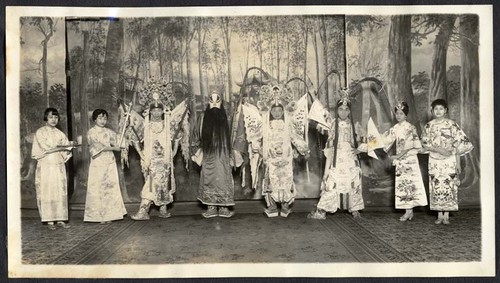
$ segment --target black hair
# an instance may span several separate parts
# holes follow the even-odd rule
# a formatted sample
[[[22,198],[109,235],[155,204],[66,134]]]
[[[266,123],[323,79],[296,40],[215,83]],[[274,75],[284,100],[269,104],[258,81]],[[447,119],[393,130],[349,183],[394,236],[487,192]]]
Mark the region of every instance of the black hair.
[[[229,153],[231,152],[230,134],[226,111],[222,102],[220,108],[210,108],[210,105],[207,105],[203,119],[201,138],[201,145],[203,152],[208,154],[216,152],[220,155],[222,151]]]
[[[446,101],[447,100],[441,99],[438,99],[434,100],[431,104],[431,109],[432,109],[436,108],[434,107],[440,105],[444,107],[447,111],[448,109],[448,105]]]
[[[402,107],[403,108],[399,110],[402,110],[405,115],[407,116],[409,112],[409,107],[407,103],[405,102],[401,102]],[[394,109],[395,113],[398,110],[396,106]]]
[[[92,116],[92,120],[95,121],[97,120],[95,119],[97,119],[99,115],[103,114],[108,118],[109,116],[107,111],[103,109],[97,109],[93,111]]]
[[[49,107],[50,108],[47,108],[44,112],[44,121],[48,121],[48,115],[51,113],[59,118],[60,115],[59,114],[57,109]]]

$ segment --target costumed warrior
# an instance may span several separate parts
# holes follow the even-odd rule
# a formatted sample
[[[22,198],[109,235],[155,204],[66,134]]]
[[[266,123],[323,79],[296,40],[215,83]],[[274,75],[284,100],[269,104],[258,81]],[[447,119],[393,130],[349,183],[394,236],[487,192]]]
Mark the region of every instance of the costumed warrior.
[[[189,124],[187,115],[189,111],[188,103],[185,100],[172,110],[175,98],[173,93],[166,88],[166,83],[152,79],[147,85],[139,94],[142,99],[150,103],[149,109],[146,109],[144,123],[143,147],[142,151],[138,145],[134,146],[141,156],[141,166],[145,181],[141,194],[142,199],[137,213],[130,217],[135,220],[149,220],[149,207],[153,204],[160,207],[159,217],[164,218],[172,216],[167,210],[167,205],[174,201],[173,196],[176,188],[173,164],[173,159],[177,151],[180,141],[184,158],[189,150]]]
[[[360,217],[360,210],[364,209],[364,203],[362,193],[362,174],[359,161],[357,156],[360,152],[357,143],[361,141],[359,123],[355,126],[350,114],[351,101],[349,91],[345,89],[340,91],[341,98],[337,102],[336,117],[332,118],[328,110],[324,108],[316,97],[314,97],[314,102],[310,110],[310,118],[318,122],[318,128],[328,131],[328,138],[324,153],[326,158],[325,171],[321,188],[321,192],[320,199],[317,205],[317,209],[309,214],[307,218],[318,219],[326,219],[326,212],[335,213],[341,206],[349,211],[355,218]]]
[[[248,143],[252,176],[254,187],[257,183],[259,168],[261,158],[264,166],[264,179],[262,185],[262,192],[268,208],[263,211],[269,218],[278,216],[287,217],[291,212],[290,206],[294,201],[297,191],[293,174],[293,160],[300,154],[308,157],[309,153],[308,145],[304,137],[307,120],[307,96],[303,96],[297,103],[293,99],[293,93],[287,86],[275,85],[266,85],[261,88],[261,98],[257,103],[259,109],[249,104],[242,104],[242,109],[244,114],[246,135]],[[282,206],[279,212],[277,202]]]

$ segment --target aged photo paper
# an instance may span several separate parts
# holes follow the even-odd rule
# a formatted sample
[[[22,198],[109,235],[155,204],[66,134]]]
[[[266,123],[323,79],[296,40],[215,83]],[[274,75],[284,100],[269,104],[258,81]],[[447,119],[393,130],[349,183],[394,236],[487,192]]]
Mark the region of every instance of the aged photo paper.
[[[7,180],[8,276],[14,278],[189,278],[222,277],[416,277],[495,276],[495,206],[493,68],[493,5],[444,5],[440,6],[289,6],[128,8],[48,7],[6,7],[6,38]],[[81,56],[70,63],[84,64],[77,61],[86,56],[90,63],[86,74],[77,74],[87,80],[88,110],[78,114],[81,97],[72,101],[72,116],[68,117],[66,106],[61,106],[61,130],[66,133],[72,131],[67,125],[73,125],[73,140],[81,144],[80,119],[89,119],[100,100],[99,89],[103,88],[104,59],[95,70],[93,60],[104,56],[109,19],[125,19],[124,42],[121,46],[123,65],[119,70],[125,88],[136,90],[137,78],[160,76],[174,78],[179,74],[183,84],[191,82],[193,91],[198,94],[198,111],[202,112],[214,85],[223,85],[224,100],[231,101],[245,84],[245,71],[254,66],[264,69],[277,81],[285,81],[294,76],[326,94],[369,76],[382,83],[377,89],[389,89],[389,94],[409,88],[417,101],[412,106],[415,113],[427,111],[431,100],[423,99],[423,93],[438,92],[434,83],[438,75],[432,73],[434,39],[439,30],[425,30],[443,16],[452,14],[452,33],[449,37],[448,55],[444,54],[444,80],[448,77],[448,94],[451,116],[462,128],[474,130],[479,136],[467,133],[475,148],[476,166],[466,168],[465,179],[475,182],[475,188],[459,192],[462,220],[467,213],[462,207],[477,207],[480,236],[477,241],[477,252],[465,261],[429,257],[424,260],[390,261],[383,255],[373,255],[380,262],[362,262],[354,255],[347,261],[309,258],[306,262],[280,259],[275,262],[256,259],[246,262],[231,257],[221,260],[175,260],[175,255],[154,255],[172,258],[166,262],[150,264],[127,259],[127,246],[120,246],[123,257],[109,258],[101,263],[92,262],[89,254],[85,260],[67,252],[64,257],[48,258],[52,250],[62,250],[58,242],[51,242],[50,232],[78,236],[79,227],[76,223],[68,230],[49,231],[38,219],[34,182],[35,168],[30,157],[33,134],[41,124],[30,115],[39,117],[48,104],[67,105],[66,88],[71,89],[72,95],[81,87],[75,79],[69,88],[64,66],[68,56]],[[391,74],[388,62],[399,62],[390,51],[387,42],[395,31],[391,29],[391,16],[410,15],[415,29],[421,33],[411,45],[411,84],[392,86],[387,77],[397,80],[397,74]],[[177,45],[164,38],[183,59],[178,61],[166,47],[157,47],[153,37],[149,42],[136,39],[144,32],[140,18],[153,24],[147,28],[153,30],[155,18],[188,19],[187,34]],[[475,67],[479,68],[478,93],[472,97],[465,93],[460,66],[464,59],[463,40],[475,41],[478,57]],[[311,161],[301,178],[301,185],[297,199],[313,199],[317,201],[321,179],[315,171],[319,170]],[[365,204],[374,207],[394,207],[394,199],[383,184],[365,193]],[[84,210],[86,182],[74,170],[69,207]],[[466,30],[460,27],[462,15],[469,15],[478,20],[478,42],[466,37]],[[43,230],[37,248],[23,248],[31,225]],[[369,109],[367,115],[360,114],[365,127],[369,120],[384,131],[389,129],[391,116],[378,116],[372,122]],[[194,190],[177,185],[176,202],[197,201]],[[133,212],[127,205],[128,215],[135,213],[140,201],[140,190],[122,192],[126,203],[135,204]],[[236,189],[236,213],[239,200],[262,199],[259,191],[244,192],[243,185]],[[407,94],[398,94],[368,108],[380,110],[395,103]],[[132,177],[126,175],[128,187],[142,187],[142,174],[138,168]],[[312,19],[304,34],[305,16],[323,15],[328,18],[323,22]],[[338,79],[324,79],[330,65],[338,67]],[[473,109],[479,117],[470,124],[464,109]],[[319,98],[330,109],[335,104],[333,95]],[[84,160],[80,148],[73,151],[73,160]],[[443,233],[459,228],[453,224],[441,226]],[[430,119],[422,116],[413,120],[423,126]],[[92,53],[84,56],[86,44],[103,47],[85,51]],[[131,162],[139,167],[138,155],[130,153]],[[50,53],[41,57],[44,41]],[[258,34],[265,27],[279,31]],[[254,76],[257,84],[264,84],[262,76]],[[49,17],[50,35],[43,17]],[[276,17],[259,23],[259,17]],[[93,34],[84,45],[83,35]],[[227,20],[209,24],[211,18]],[[125,102],[132,101],[132,96],[123,95]],[[25,222],[26,211],[30,212],[29,222]],[[100,19],[107,23],[91,25]],[[254,241],[265,241],[265,234]],[[34,257],[27,256],[45,253],[49,255]],[[298,50],[305,48],[305,58]],[[119,123],[109,122],[116,129]],[[207,36],[201,43],[201,33]],[[175,167],[181,171],[184,163]],[[132,29],[139,22],[139,30]],[[435,227],[434,220],[427,225]],[[191,177],[182,175],[184,181]],[[116,106],[110,101],[109,108]]]

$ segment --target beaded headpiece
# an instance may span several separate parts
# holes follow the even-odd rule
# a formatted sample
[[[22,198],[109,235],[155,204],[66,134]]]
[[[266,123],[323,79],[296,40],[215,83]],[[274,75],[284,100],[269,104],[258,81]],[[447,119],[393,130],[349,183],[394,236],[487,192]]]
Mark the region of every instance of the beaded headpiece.
[[[397,112],[397,110],[399,110],[403,111],[404,110],[406,106],[404,104],[406,103],[402,101],[398,103],[395,108]]]
[[[144,106],[157,107],[161,104],[167,109],[172,110],[175,102],[175,97],[172,85],[167,83],[166,79],[158,79],[151,77],[146,84],[139,90],[138,95],[138,103]]]
[[[340,96],[340,98],[337,103],[337,105],[344,105],[349,106],[351,103],[351,95],[348,88],[343,88],[338,91]]]
[[[262,86],[260,92],[261,94],[260,99],[257,103],[258,108],[262,111],[270,110],[274,105],[282,105],[286,111],[294,111],[296,105],[295,105],[293,93],[289,86],[285,85],[275,84],[273,85],[266,85]]]

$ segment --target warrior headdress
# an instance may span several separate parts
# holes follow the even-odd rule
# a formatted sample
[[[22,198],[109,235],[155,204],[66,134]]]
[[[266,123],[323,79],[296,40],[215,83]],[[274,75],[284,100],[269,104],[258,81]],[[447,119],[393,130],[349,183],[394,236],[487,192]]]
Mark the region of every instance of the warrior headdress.
[[[170,151],[172,146],[168,145],[167,153],[165,154],[166,158],[173,158],[177,151],[179,144],[181,145],[182,153],[185,160],[189,161],[189,118],[189,103],[185,100],[175,106],[176,101],[173,83],[169,83],[163,78],[157,79],[151,76],[146,84],[138,91],[138,103],[145,109],[161,108],[164,112],[163,118],[163,128],[164,138],[169,144],[173,141],[173,151]],[[151,146],[149,138],[149,130],[144,130],[144,148]],[[149,125],[149,115],[144,119],[144,125]]]
[[[146,109],[153,107],[158,107],[160,103],[165,110],[169,111],[173,109],[175,101],[175,96],[173,91],[172,84],[168,84],[165,79],[158,79],[151,77],[145,86],[141,88],[138,94],[138,102]]]
[[[340,98],[337,102],[337,107],[341,105],[347,105],[350,109],[352,97],[348,88],[343,88],[338,91]]]
[[[285,85],[274,84],[274,85],[263,85],[260,91],[261,95],[260,99],[257,103],[257,107],[258,107],[260,111],[269,111],[273,105],[282,105],[285,111],[291,112],[295,111],[296,107],[292,90],[289,86]]]

